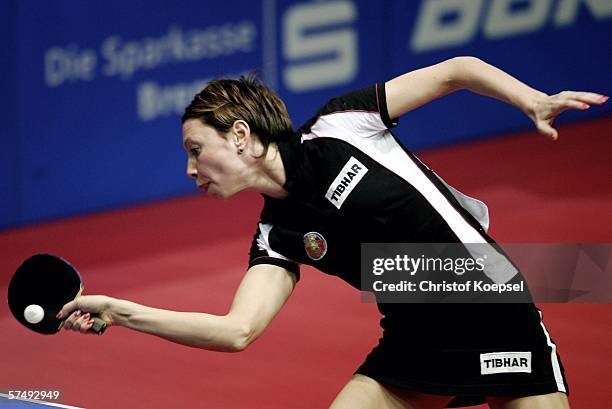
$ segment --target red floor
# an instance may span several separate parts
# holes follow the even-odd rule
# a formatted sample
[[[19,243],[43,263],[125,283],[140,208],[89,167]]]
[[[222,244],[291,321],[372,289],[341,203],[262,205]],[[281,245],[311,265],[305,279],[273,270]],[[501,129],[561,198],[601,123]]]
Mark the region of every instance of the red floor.
[[[340,281],[303,267],[303,277],[290,300],[262,337],[244,353],[228,354],[191,349],[121,328],[112,328],[102,337],[65,333],[48,337],[27,332],[13,320],[4,301],[0,308],[0,392],[13,388],[61,389],[65,404],[96,408],[325,408],[375,343],[379,335],[376,306],[361,303],[359,294]],[[85,274],[88,293],[102,293],[158,307],[224,314],[242,276],[261,201],[257,195],[245,194],[228,202],[217,202],[202,196],[191,197],[20,229],[0,232],[0,294],[5,294],[9,276],[22,259],[33,253],[44,251],[65,255]],[[610,162],[612,117],[588,123],[561,127],[561,139],[554,143],[530,133],[424,153],[419,156],[454,186],[487,202],[491,212],[491,234],[500,242],[612,242],[612,166]],[[570,399],[573,408],[600,408],[612,401],[609,378],[612,367],[612,305],[540,304],[564,362],[572,393]]]

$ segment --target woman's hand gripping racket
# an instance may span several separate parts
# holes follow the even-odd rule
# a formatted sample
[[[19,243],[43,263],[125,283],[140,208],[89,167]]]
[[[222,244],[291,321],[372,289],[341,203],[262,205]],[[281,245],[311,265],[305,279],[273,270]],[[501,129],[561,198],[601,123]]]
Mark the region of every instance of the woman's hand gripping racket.
[[[8,301],[10,310],[16,319],[27,328],[42,334],[55,334],[61,329],[64,321],[55,317],[64,305],[80,296],[84,288],[81,277],[76,269],[64,259],[50,254],[36,254],[25,260],[13,275],[8,288]],[[106,321],[92,315],[93,324],[90,330],[100,335],[106,330]]]

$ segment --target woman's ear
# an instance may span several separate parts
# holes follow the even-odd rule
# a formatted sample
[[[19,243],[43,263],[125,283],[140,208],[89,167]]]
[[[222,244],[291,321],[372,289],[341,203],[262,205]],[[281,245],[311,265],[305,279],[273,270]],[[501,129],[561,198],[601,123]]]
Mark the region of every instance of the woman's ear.
[[[241,148],[243,149],[250,143],[251,139],[251,131],[249,126],[247,122],[243,120],[235,120],[231,128],[233,141],[237,148]]]

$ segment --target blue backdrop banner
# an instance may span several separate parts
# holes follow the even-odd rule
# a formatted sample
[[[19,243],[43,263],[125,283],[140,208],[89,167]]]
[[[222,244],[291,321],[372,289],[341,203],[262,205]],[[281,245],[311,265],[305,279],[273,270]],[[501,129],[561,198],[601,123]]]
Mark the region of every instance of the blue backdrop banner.
[[[159,0],[121,2],[112,0],[99,4],[74,0],[51,2],[12,0],[0,3],[0,26],[6,63],[0,66],[2,145],[0,168],[0,228],[184,194],[194,189],[185,176],[185,155],[181,147],[180,116],[186,104],[210,79],[223,76],[234,77],[256,69],[286,102],[296,127],[311,116],[330,97],[459,55],[475,55],[549,94],[574,88],[611,93],[612,55],[608,40],[612,34],[612,3],[608,0],[434,0],[404,1],[331,0],[323,1],[283,0],[200,2],[181,0],[170,3]],[[531,127],[529,120],[517,109],[481,96],[460,91],[407,114],[401,121],[396,133],[408,147],[419,149],[480,138]],[[610,105],[585,112],[566,114],[563,122],[611,114]]]

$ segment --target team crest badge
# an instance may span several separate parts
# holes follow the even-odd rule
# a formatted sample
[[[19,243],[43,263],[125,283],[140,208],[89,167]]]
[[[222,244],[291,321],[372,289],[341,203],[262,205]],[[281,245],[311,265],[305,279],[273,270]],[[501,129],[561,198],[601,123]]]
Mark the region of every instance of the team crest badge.
[[[303,238],[305,249],[307,254],[312,260],[317,261],[324,257],[326,253],[327,249],[327,244],[325,239],[320,233],[316,232],[309,232],[304,235]]]

